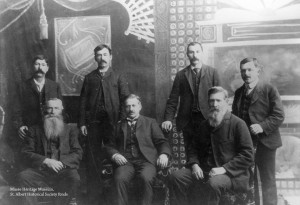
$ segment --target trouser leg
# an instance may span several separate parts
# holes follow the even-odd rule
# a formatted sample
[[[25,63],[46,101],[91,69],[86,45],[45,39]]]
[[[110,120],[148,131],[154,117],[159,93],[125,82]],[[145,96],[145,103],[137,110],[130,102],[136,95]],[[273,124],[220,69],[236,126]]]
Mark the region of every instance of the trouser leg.
[[[170,192],[170,204],[173,205],[187,205],[189,204],[187,196],[187,192],[192,183],[196,180],[194,178],[193,180],[192,174],[190,169],[181,169],[174,172],[169,176],[168,180],[168,184]]]
[[[276,186],[275,169],[275,165],[276,149],[272,149],[272,150],[266,147],[262,144],[258,143],[256,154],[256,164],[257,164],[260,175],[261,183],[262,187],[263,205],[277,205],[277,190]]]
[[[56,198],[56,204],[62,205],[67,204],[69,203],[72,198],[76,198],[77,194],[77,191],[80,185],[80,177],[76,169],[63,169],[57,174],[56,181],[58,182],[58,186],[57,193],[61,193],[61,195]]]
[[[218,175],[210,178],[207,183],[209,190],[208,188],[209,193],[208,204],[211,205],[218,205],[220,200],[221,195],[227,190],[231,189],[232,187],[232,183],[230,177],[225,174],[221,175]]]
[[[18,177],[19,185],[20,187],[35,188],[43,188],[48,187],[48,186],[45,180],[46,180],[46,172],[30,168],[27,169],[19,173],[17,179]],[[25,199],[25,204],[36,205],[38,204],[37,197],[33,196],[26,196]]]
[[[129,162],[126,163],[126,164],[122,166],[118,166],[114,171],[114,179],[117,195],[117,201],[118,205],[127,205],[128,203],[128,187],[130,182],[134,176],[135,172],[133,165]]]
[[[86,151],[87,161],[87,185],[88,197],[89,205],[95,205],[103,204],[102,191],[103,193],[103,181],[101,177],[102,165],[102,161],[104,158],[104,154],[102,150],[102,146],[103,136],[107,135],[110,132],[112,132],[112,126],[108,123],[92,123],[88,126],[87,147]]]
[[[156,169],[154,165],[148,162],[138,162],[138,165],[136,162],[135,165],[137,174],[137,178],[142,192],[141,205],[151,205],[153,196],[153,192],[152,185],[154,178],[156,175]]]

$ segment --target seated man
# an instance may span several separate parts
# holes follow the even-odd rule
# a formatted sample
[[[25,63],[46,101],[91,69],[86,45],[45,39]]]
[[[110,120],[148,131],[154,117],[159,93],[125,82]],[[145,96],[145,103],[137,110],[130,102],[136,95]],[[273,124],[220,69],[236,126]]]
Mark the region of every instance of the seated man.
[[[43,126],[38,125],[30,127],[21,152],[22,152],[23,160],[30,166],[19,174],[20,187],[45,189],[47,187],[51,187],[46,191],[41,191],[37,190],[35,193],[39,194],[45,194],[41,196],[52,196],[55,200],[55,204],[66,204],[70,203],[75,204],[74,200],[76,196],[76,191],[80,183],[80,178],[77,170],[79,167],[79,163],[82,157],[82,150],[78,141],[78,132],[76,127],[71,127],[63,122],[62,112],[63,108],[61,99],[54,99],[47,100],[45,107],[45,115],[43,119]],[[26,196],[25,198],[28,204],[37,204],[37,200],[35,196]],[[51,180],[54,181],[56,189],[47,183]],[[25,191],[25,193],[34,193],[31,191]]]
[[[170,196],[171,204],[183,205],[188,204],[187,197],[187,190],[193,183],[197,183],[201,189],[205,191],[206,201],[211,205],[218,205],[222,191],[231,189],[237,191],[247,190],[249,183],[249,168],[253,161],[253,146],[250,134],[244,121],[229,112],[227,103],[228,97],[227,91],[220,87],[211,87],[208,92],[209,114],[208,119],[202,122],[200,126],[200,132],[197,138],[194,139],[193,147],[190,151],[187,164],[189,168],[176,171],[170,177]]]
[[[129,182],[136,176],[142,193],[140,194],[142,198],[139,204],[146,205],[150,205],[152,200],[153,191],[151,185],[153,180],[156,175],[156,165],[162,168],[166,167],[168,163],[168,158],[171,154],[170,148],[167,140],[163,134],[155,120],[141,115],[140,112],[142,107],[140,99],[138,96],[131,94],[125,99],[125,108],[127,116],[127,119],[120,122],[117,126],[116,135],[110,138],[108,143],[106,143],[105,150],[114,163],[114,180],[117,191],[117,203],[120,205],[124,205],[128,204],[128,195],[127,191]]]

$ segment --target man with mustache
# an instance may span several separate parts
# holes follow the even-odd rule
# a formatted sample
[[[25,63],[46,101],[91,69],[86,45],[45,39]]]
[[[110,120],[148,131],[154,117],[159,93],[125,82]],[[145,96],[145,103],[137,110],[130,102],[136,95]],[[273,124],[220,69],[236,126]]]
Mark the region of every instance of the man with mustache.
[[[197,183],[201,189],[201,193],[196,194],[205,196],[206,198],[201,200],[207,201],[211,205],[218,205],[222,192],[231,189],[237,191],[246,191],[249,187],[249,168],[253,162],[253,147],[250,134],[244,121],[232,114],[228,109],[228,94],[226,90],[221,87],[213,87],[208,90],[208,100],[209,108],[208,119],[202,122],[200,126],[200,131],[197,136],[193,139],[193,145],[188,156],[187,169],[183,169],[173,172],[170,177],[170,195],[171,205],[186,205],[193,201],[198,201],[194,198],[190,197],[188,202],[187,194],[189,189],[193,183]]]
[[[259,171],[260,175],[263,201],[263,205],[277,205],[277,192],[275,174],[275,165],[276,149],[282,145],[279,129],[280,126],[284,120],[284,112],[279,93],[276,88],[272,85],[259,79],[261,71],[261,66],[256,58],[245,58],[240,63],[240,68],[241,76],[244,82],[242,86],[236,90],[233,103],[232,110],[233,113],[245,121],[251,134],[254,146],[256,148],[255,161]],[[259,194],[257,180],[255,180],[256,184],[256,204],[260,204]]]
[[[83,135],[87,137],[87,173],[89,205],[97,204],[102,204],[101,199],[102,187],[101,170],[102,160],[105,158],[103,154],[102,147],[104,137],[108,136],[112,132],[114,127],[124,113],[122,113],[120,104],[129,93],[128,84],[123,74],[121,74],[119,69],[113,69],[111,66],[112,56],[112,52],[110,47],[104,44],[100,44],[94,50],[94,58],[98,65],[97,69],[86,75],[83,84],[80,97],[80,108],[78,125]]]
[[[140,189],[138,195],[142,196],[139,204],[144,205],[151,205],[153,193],[151,185],[156,175],[156,170],[157,166],[163,169],[167,166],[169,157],[171,153],[168,141],[164,136],[161,130],[155,120],[141,115],[140,114],[142,107],[140,99],[137,95],[131,94],[125,99],[125,107],[127,115],[127,118],[119,122],[117,127],[116,134],[109,138],[109,143],[106,144],[105,149],[108,155],[113,162],[114,170],[114,180],[117,191],[117,205],[128,205],[128,186],[135,176],[136,184]]]
[[[186,150],[186,153],[188,153],[187,149],[189,146],[193,137],[198,135],[199,131],[199,125],[203,120],[207,119],[208,112],[207,97],[207,92],[210,87],[220,85],[220,79],[217,70],[203,63],[204,55],[202,45],[198,42],[192,42],[187,47],[187,55],[191,64],[177,73],[173,85],[165,110],[165,120],[162,124],[162,128],[167,132],[172,129],[172,122],[175,117],[178,107],[178,112],[176,120],[177,131],[182,131]]]
[[[55,204],[62,205],[69,204],[76,205],[76,196],[77,190],[80,184],[80,178],[77,170],[79,167],[80,160],[82,159],[82,150],[78,141],[78,128],[64,123],[62,113],[63,108],[61,99],[54,98],[47,101],[45,107],[45,115],[43,121],[43,125],[40,124],[30,127],[27,133],[21,152],[23,161],[27,164],[28,168],[19,173],[18,177],[20,185],[20,187],[33,188],[45,188],[50,187],[50,190],[44,192],[52,196],[55,201]],[[38,204],[36,196],[26,196],[25,199],[27,203],[33,205]],[[49,183],[50,181],[55,182],[54,187]],[[41,190],[35,193],[44,193]],[[59,197],[59,193],[63,193],[63,195]],[[23,193],[34,193],[29,191]]]
[[[14,125],[18,130],[18,134],[21,139],[24,139],[28,130],[28,127],[37,124],[42,124],[43,108],[45,102],[51,98],[58,98],[62,100],[61,90],[59,84],[51,80],[46,78],[45,76],[49,69],[48,60],[44,55],[38,55],[33,58],[33,76],[28,80],[24,83],[17,85],[17,90],[16,94],[15,103],[13,114],[13,119]]]

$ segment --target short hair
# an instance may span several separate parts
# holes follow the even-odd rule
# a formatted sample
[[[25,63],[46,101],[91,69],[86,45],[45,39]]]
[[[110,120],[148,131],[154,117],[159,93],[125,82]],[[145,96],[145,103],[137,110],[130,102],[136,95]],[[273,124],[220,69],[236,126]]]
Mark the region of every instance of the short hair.
[[[220,93],[223,93],[224,94],[224,98],[227,99],[228,97],[228,91],[222,87],[220,86],[213,86],[215,87],[211,87],[208,91],[208,100],[209,98],[212,94]]]
[[[249,58],[244,58],[240,63],[240,67],[241,69],[242,65],[247,64],[245,63],[253,62],[255,67],[257,68],[261,68],[261,66],[257,59],[255,58],[251,58],[253,57]]]
[[[32,63],[33,65],[36,61],[37,60],[46,60],[44,61],[48,64],[46,65],[49,65],[48,60],[49,59],[45,56],[41,54],[34,56],[33,61],[32,59]]]
[[[186,52],[188,53],[189,47],[192,46],[199,45],[200,46],[202,51],[203,51],[203,48],[201,43],[199,42],[192,42],[188,44]]]
[[[111,56],[111,52],[112,52],[110,47],[108,45],[104,44],[101,44],[99,45],[96,47],[95,47],[94,51],[94,55],[96,55],[98,51],[99,51],[105,48],[108,49],[108,50]]]
[[[62,110],[63,108],[64,110],[63,104],[61,99],[57,98],[50,98],[46,101],[45,106],[45,110],[47,107],[47,103],[50,101],[56,101],[60,102]]]
[[[138,95],[132,94],[130,94],[127,96],[126,97],[124,100],[124,105],[128,99],[137,99],[141,105],[141,99]]]

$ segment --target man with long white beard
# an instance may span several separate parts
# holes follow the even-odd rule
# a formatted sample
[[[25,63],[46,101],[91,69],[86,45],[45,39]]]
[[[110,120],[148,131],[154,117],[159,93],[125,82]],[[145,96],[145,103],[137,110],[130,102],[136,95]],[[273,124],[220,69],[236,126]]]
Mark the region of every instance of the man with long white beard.
[[[78,130],[76,126],[72,126],[64,123],[62,115],[63,106],[62,105],[62,100],[54,98],[47,101],[45,107],[45,115],[43,121],[43,126],[39,125],[30,127],[27,133],[22,150],[23,160],[28,164],[28,168],[19,173],[18,178],[24,193],[27,193],[25,197],[27,204],[37,204],[37,196],[52,196],[56,204],[70,204],[75,205],[76,191],[80,183],[80,178],[77,170],[79,167],[79,163],[82,157],[82,149],[79,144],[78,139]],[[49,184],[49,182],[55,183],[54,186]]]
[[[190,201],[187,200],[187,191],[193,183],[197,183],[203,192],[196,194],[206,196],[201,200],[208,201],[208,205],[218,205],[222,192],[227,190],[244,191],[248,189],[249,183],[249,168],[253,161],[253,147],[251,138],[245,122],[229,112],[227,103],[228,97],[227,91],[221,87],[213,87],[208,90],[208,96],[209,110],[208,119],[202,122],[200,126],[200,132],[197,137],[193,139],[193,145],[188,156],[187,169],[182,169],[175,172],[170,176],[170,188],[171,204],[185,205],[196,199],[189,196]]]

